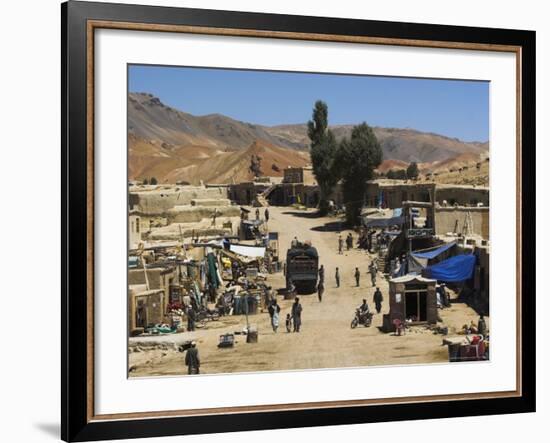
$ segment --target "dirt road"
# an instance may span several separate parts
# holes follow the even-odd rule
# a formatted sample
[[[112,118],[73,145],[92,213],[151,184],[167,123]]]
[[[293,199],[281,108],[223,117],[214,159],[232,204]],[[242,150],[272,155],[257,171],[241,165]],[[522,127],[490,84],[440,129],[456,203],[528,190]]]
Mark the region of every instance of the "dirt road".
[[[325,267],[325,292],[322,303],[318,301],[316,294],[300,296],[303,308],[301,333],[286,333],[284,321],[293,301],[278,299],[281,309],[278,333],[272,331],[268,313],[250,316],[250,323],[258,327],[259,335],[258,343],[246,343],[244,335],[237,335],[234,348],[217,349],[219,334],[242,330],[246,325],[244,316],[222,317],[220,321],[208,323],[207,329],[162,337],[153,340],[175,342],[196,339],[201,359],[201,373],[217,373],[325,368],[439,362],[447,362],[447,347],[442,345],[442,337],[420,327],[401,337],[382,333],[378,328],[382,323],[382,314],[387,312],[388,283],[379,273],[377,283],[385,297],[381,314],[374,317],[373,325],[369,328],[360,326],[352,331],[350,324],[357,306],[366,298],[372,311],[374,307],[372,299],[374,291],[366,270],[372,258],[363,250],[355,249],[338,254],[338,235],[342,226],[336,218],[318,218],[313,211],[302,211],[289,208],[270,207],[269,231],[279,231],[279,243],[283,259],[292,239],[297,236],[300,241],[310,240],[318,250],[321,264]],[[130,376],[175,375],[187,373],[183,361],[184,354],[170,349],[143,351],[129,354]],[[478,318],[474,311],[464,305],[456,303],[441,312],[442,321],[453,330],[459,330],[462,325]],[[284,275],[278,273],[269,276],[268,283],[274,288],[285,287]],[[361,272],[360,288],[355,286],[354,272],[356,265]],[[334,276],[336,266],[340,268],[341,284],[337,289]],[[341,231],[343,238],[349,231]]]

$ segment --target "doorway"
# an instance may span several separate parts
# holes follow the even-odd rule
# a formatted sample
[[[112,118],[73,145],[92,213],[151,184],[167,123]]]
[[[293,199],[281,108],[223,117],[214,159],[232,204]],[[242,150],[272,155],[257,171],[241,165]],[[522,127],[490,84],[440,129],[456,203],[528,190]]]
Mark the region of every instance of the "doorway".
[[[139,328],[146,328],[147,326],[147,312],[145,304],[143,300],[139,300],[137,303],[136,312],[136,327]]]
[[[416,291],[405,291],[405,318],[410,320],[414,322],[422,322],[427,321],[427,291]]]

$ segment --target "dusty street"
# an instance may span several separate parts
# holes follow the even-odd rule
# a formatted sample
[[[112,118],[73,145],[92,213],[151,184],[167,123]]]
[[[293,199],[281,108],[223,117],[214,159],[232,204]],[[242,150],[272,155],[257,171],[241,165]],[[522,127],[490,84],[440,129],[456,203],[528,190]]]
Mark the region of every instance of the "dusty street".
[[[250,324],[258,326],[259,336],[258,343],[246,343],[245,335],[236,335],[235,348],[217,349],[219,334],[243,330],[246,324],[244,316],[230,316],[208,323],[206,329],[152,338],[132,338],[130,342],[155,342],[178,343],[193,339],[197,341],[201,362],[201,373],[225,373],[255,371],[284,370],[439,362],[447,362],[447,347],[442,345],[442,337],[420,327],[414,328],[404,336],[398,337],[393,334],[384,334],[377,329],[382,323],[382,314],[375,316],[371,328],[360,326],[352,331],[350,324],[357,306],[366,298],[374,311],[373,290],[367,270],[371,258],[364,250],[354,249],[339,256],[337,249],[337,240],[341,223],[335,218],[317,218],[312,210],[302,211],[291,208],[270,207],[269,231],[279,231],[280,256],[283,261],[293,236],[302,241],[309,240],[318,250],[321,264],[325,266],[325,292],[322,303],[318,301],[316,294],[300,296],[303,308],[301,333],[286,333],[284,321],[293,301],[277,297],[281,308],[279,329],[277,333],[272,332],[268,312],[250,316]],[[130,376],[185,375],[187,369],[183,363],[184,355],[168,346],[164,349],[144,350],[129,353]],[[478,321],[476,313],[463,304],[453,303],[452,307],[439,312],[452,333],[471,320]],[[387,313],[388,284],[380,273],[377,282],[385,298],[381,313]],[[275,289],[285,287],[283,273],[268,276],[268,283]],[[354,270],[357,265],[361,273],[360,287],[355,287]],[[334,276],[336,265],[340,268],[341,286],[337,289]]]

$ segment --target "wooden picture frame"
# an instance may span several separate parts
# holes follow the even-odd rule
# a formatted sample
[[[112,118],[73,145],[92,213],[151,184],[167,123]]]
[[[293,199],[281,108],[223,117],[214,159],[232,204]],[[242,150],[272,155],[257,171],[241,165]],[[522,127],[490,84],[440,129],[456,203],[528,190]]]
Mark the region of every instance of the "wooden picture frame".
[[[62,438],[66,441],[81,441],[284,428],[495,414],[530,412],[535,411],[535,82],[535,32],[526,31],[281,15],[69,1],[61,6],[62,24],[62,246]],[[517,56],[517,152],[517,294],[517,389],[513,391],[470,394],[296,404],[290,404],[194,410],[98,415],[94,413],[94,141],[94,31],[104,28],[185,33],[370,44],[512,52]]]

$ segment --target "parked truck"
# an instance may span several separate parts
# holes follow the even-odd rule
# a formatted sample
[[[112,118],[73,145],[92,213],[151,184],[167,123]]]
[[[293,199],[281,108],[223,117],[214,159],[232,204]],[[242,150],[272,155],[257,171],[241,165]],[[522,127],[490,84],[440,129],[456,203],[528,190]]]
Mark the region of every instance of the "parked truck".
[[[297,293],[304,294],[315,292],[318,279],[318,267],[319,259],[317,251],[311,244],[294,242],[289,250],[287,250],[286,265],[286,282],[288,288],[294,286]]]

